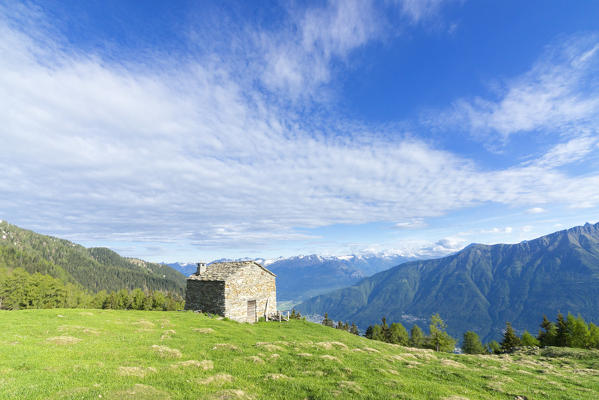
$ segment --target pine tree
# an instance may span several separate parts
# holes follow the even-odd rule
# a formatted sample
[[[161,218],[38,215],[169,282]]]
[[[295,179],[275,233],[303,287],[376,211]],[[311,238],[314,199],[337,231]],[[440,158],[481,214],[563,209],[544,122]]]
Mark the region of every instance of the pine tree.
[[[372,338],[373,340],[384,341],[386,339],[382,328],[381,325],[374,325],[373,328],[372,334]]]
[[[589,340],[589,330],[587,325],[585,321],[580,314],[575,318],[572,314],[568,313],[567,322],[569,340],[569,344],[571,347],[582,348],[587,348]]]
[[[462,347],[462,351],[467,354],[481,354],[485,352],[485,350],[481,342],[479,336],[475,332],[471,331],[464,332]]]
[[[410,334],[410,336],[409,345],[413,347],[423,347],[424,343],[424,336],[423,332],[419,326],[415,324],[411,329]]]
[[[351,333],[355,335],[359,335],[359,331],[357,326],[352,322],[350,330],[350,334]]]
[[[548,320],[547,316],[543,314],[543,321],[540,326],[541,328],[537,337],[540,345],[544,347],[549,346],[554,346],[556,341],[557,329],[554,323]]]
[[[520,345],[520,340],[514,331],[510,322],[506,322],[506,329],[504,333],[503,339],[501,343],[501,350],[505,352],[510,352]]]
[[[374,328],[371,324],[366,330],[364,336],[369,339],[373,339],[373,334]]]
[[[349,323],[346,321],[343,325],[343,330],[348,331],[349,331],[350,327],[349,328]]]
[[[455,340],[445,332],[446,325],[438,313],[431,315],[431,321],[429,326],[429,330],[430,334],[429,337],[430,343],[433,349],[437,351],[453,351],[455,344]]]
[[[599,327],[591,322],[589,325],[588,345],[590,348],[599,349]]]
[[[567,323],[562,314],[558,312],[556,327],[557,328],[556,332],[556,336],[555,345],[559,347],[565,347],[569,346],[569,336]]]
[[[334,322],[328,318],[328,313],[325,313],[324,318],[322,322],[322,325],[330,327],[334,327]]]
[[[343,330],[343,323],[340,321],[338,321],[336,326],[336,330],[337,329]]]
[[[488,352],[492,354],[499,354],[501,351],[501,347],[499,343],[497,341],[493,340],[486,345],[487,349]]]
[[[381,327],[382,335],[382,341],[389,342],[390,342],[390,331],[386,321],[386,317],[382,317],[382,323]]]
[[[399,344],[403,346],[407,346],[409,341],[409,336],[407,331],[405,327],[400,323],[392,323],[389,329],[389,343]]]
[[[522,346],[534,347],[538,347],[540,344],[539,340],[531,335],[528,331],[525,330],[522,335],[520,341]]]

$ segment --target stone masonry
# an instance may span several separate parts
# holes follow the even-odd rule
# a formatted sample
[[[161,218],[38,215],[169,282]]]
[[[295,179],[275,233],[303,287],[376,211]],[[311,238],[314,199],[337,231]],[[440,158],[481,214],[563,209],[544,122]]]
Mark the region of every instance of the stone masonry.
[[[275,275],[259,264],[252,261],[232,262],[214,263],[207,266],[203,264],[198,264],[198,271],[187,279],[187,285],[185,309],[217,314],[241,322],[256,322],[258,318],[269,315],[276,312],[276,290]]]

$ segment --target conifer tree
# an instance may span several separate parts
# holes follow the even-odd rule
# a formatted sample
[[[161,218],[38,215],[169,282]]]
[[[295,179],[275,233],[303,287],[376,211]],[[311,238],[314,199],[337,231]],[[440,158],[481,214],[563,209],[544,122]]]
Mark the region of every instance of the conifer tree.
[[[386,339],[383,331],[382,326],[377,324],[373,326],[372,337],[373,340],[384,341],[382,342],[386,341]]]
[[[389,329],[389,343],[399,344],[403,346],[407,346],[409,341],[409,336],[407,331],[405,327],[400,323],[392,323]]]
[[[352,322],[350,330],[350,334],[351,333],[355,335],[359,335],[359,331],[358,328],[355,323]]]
[[[446,326],[445,322],[443,321],[438,313],[431,315],[431,321],[429,327],[429,331],[430,333],[429,338],[431,347],[437,351],[450,351],[454,349],[455,344],[455,340],[445,332]]]
[[[565,347],[569,346],[569,339],[568,326],[566,321],[561,313],[558,313],[556,327],[556,334],[555,345],[559,347]]]
[[[587,348],[589,340],[589,330],[587,325],[585,321],[580,314],[575,318],[572,314],[568,313],[567,322],[566,322],[568,329],[569,346],[579,348]]]
[[[499,343],[497,341],[493,340],[486,345],[487,349],[488,352],[492,354],[499,354],[501,351],[501,347]]]
[[[471,331],[464,332],[462,347],[462,351],[467,354],[481,354],[485,352],[485,350],[481,342],[479,336],[475,332]]]
[[[544,347],[549,346],[554,346],[556,341],[557,329],[554,323],[549,320],[546,315],[543,315],[543,321],[540,326],[541,328],[537,337],[540,345]]]
[[[540,344],[539,340],[531,335],[528,331],[525,330],[522,335],[520,341],[522,346],[526,346],[533,347],[539,346]]]
[[[386,317],[382,317],[382,326],[381,324],[382,336],[383,337],[382,341],[389,342],[390,340],[390,331],[386,321]]]
[[[590,348],[599,349],[599,327],[593,323],[592,322],[588,324],[590,325],[589,326],[588,345]]]
[[[334,327],[334,325],[333,321],[328,318],[328,313],[325,313],[324,318],[322,322],[322,325],[330,327]]]
[[[505,352],[510,352],[520,345],[520,340],[514,331],[510,322],[506,322],[506,329],[504,333],[503,339],[501,343],[501,350]]]
[[[418,325],[415,324],[411,329],[410,334],[410,336],[409,345],[413,347],[423,347],[424,343],[424,335],[421,329]]]
[[[364,336],[369,339],[373,339],[373,331],[374,329],[372,325],[370,325],[366,330]]]

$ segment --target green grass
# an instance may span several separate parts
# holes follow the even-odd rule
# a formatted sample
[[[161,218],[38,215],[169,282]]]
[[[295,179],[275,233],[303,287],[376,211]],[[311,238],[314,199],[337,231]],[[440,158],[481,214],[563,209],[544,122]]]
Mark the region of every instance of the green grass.
[[[596,399],[599,395],[599,357],[581,357],[579,352],[549,352],[536,355],[518,354],[511,356],[472,356],[434,353],[427,350],[411,349],[368,340],[344,332],[303,321],[257,323],[252,325],[220,320],[196,313],[95,310],[53,310],[0,311],[0,399],[279,399],[389,399],[513,399],[517,394],[532,399]]]

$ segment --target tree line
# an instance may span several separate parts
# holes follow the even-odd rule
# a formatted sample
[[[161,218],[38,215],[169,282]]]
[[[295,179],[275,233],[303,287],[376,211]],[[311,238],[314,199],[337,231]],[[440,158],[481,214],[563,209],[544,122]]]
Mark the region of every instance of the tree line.
[[[184,301],[178,294],[170,292],[154,291],[144,291],[140,289],[113,291],[109,292],[102,290],[95,294],[91,294],[75,284],[58,279],[51,276],[39,273],[28,273],[24,268],[18,268],[11,270],[0,268],[0,309],[11,310],[38,308],[86,308],[109,309],[160,310],[168,311],[183,309]]]
[[[429,348],[438,351],[453,351],[455,346],[456,340],[449,335],[446,331],[447,325],[438,314],[432,314],[429,326],[429,334],[425,335],[422,329],[417,324],[413,325],[409,333],[405,327],[400,323],[394,322],[389,325],[385,317],[382,318],[382,323],[369,326],[366,330],[364,336],[372,340],[376,340],[399,345],[423,348]],[[352,321],[351,325],[347,322],[343,323],[339,320],[336,325],[333,320],[329,319],[326,312],[322,323],[323,325],[340,329],[345,330],[356,335],[360,335],[358,328]]]
[[[588,349],[599,349],[599,327],[592,322],[588,323],[579,315],[575,318],[570,312],[565,318],[561,312],[557,314],[556,322],[550,321],[545,314],[538,333],[536,337],[525,330],[521,336],[517,336],[510,322],[506,323],[506,327],[501,344],[493,340],[485,346],[482,345],[478,336],[475,332],[469,331],[464,334],[464,338],[462,349],[465,353],[477,354],[482,353],[495,353],[510,352],[519,347],[546,347],[550,346],[559,347],[568,347]]]
[[[565,317],[559,312],[556,321],[552,322],[544,315],[541,323],[539,332],[536,337],[525,330],[521,336],[517,335],[510,322],[507,322],[501,342],[493,340],[486,344],[482,343],[477,333],[472,331],[464,332],[461,348],[462,352],[469,354],[497,354],[509,352],[521,347],[570,347],[592,349],[599,349],[599,327],[592,322],[588,323],[579,315],[575,317],[570,313]],[[429,325],[429,334],[425,335],[423,331],[417,324],[413,325],[409,332],[401,323],[394,322],[389,325],[385,317],[382,318],[382,323],[369,326],[366,330],[364,336],[369,339],[418,348],[428,348],[437,351],[450,352],[454,350],[457,340],[449,335],[446,331],[447,325],[438,314],[432,314]],[[326,312],[322,324],[326,326],[346,330],[359,336],[359,331],[356,325],[352,323],[338,321],[336,325]]]

